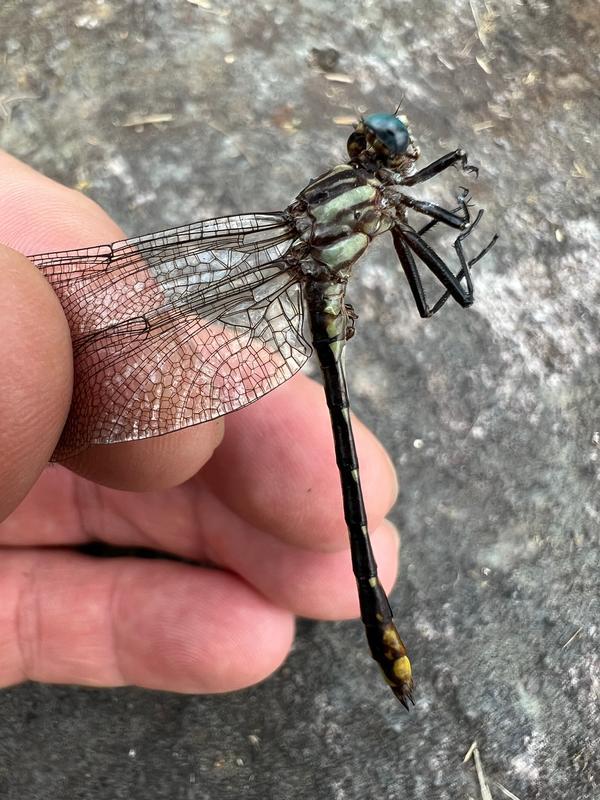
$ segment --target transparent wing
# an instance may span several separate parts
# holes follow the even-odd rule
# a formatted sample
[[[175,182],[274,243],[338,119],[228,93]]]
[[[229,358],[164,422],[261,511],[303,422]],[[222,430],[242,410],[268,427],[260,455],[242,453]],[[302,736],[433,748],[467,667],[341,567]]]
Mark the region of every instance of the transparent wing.
[[[307,360],[312,350],[303,337],[303,310],[301,286],[283,260],[296,234],[283,214],[249,214],[209,220],[104,246],[31,256],[59,297],[71,329],[75,370],[72,408],[53,459],[65,458],[93,443],[111,443],[160,435],[221,416],[251,403],[292,376]]]

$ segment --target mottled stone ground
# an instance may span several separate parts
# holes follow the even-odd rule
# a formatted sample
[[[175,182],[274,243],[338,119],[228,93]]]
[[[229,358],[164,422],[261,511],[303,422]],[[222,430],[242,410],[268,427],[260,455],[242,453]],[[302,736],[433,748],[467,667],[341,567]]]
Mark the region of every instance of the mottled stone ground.
[[[600,16],[596,2],[556,1],[462,2],[302,2],[66,2],[5,2],[0,7],[0,144],[40,170],[93,196],[132,235],[218,214],[283,208],[308,180],[342,157],[347,128],[335,123],[364,111],[392,110],[401,97],[427,159],[462,144],[482,167],[474,198],[487,210],[475,246],[497,229],[502,238],[477,273],[477,304],[468,314],[450,306],[428,324],[418,319],[389,241],[375,247],[358,270],[351,295],[360,317],[348,359],[354,407],[387,444],[401,476],[402,493],[393,518],[404,536],[401,580],[393,597],[418,673],[418,704],[407,716],[381,685],[358,624],[301,624],[294,652],[280,672],[260,687],[227,697],[184,697],[138,690],[96,691],[50,686],[25,686],[0,693],[0,795],[8,800],[180,798],[358,798],[450,800],[481,797],[473,765],[460,762],[476,738],[494,800],[505,797],[497,782],[521,800],[592,800],[600,796],[599,738],[599,473],[600,271],[598,239],[598,109],[592,106]],[[168,121],[136,126],[135,121],[162,114]]]

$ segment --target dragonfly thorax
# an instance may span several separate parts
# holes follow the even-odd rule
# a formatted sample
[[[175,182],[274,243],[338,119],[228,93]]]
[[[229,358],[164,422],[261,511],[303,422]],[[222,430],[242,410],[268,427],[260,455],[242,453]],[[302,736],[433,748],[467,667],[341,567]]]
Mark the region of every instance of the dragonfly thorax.
[[[311,259],[323,266],[328,274],[346,273],[365,250],[373,237],[389,229],[393,223],[389,217],[379,181],[365,171],[348,164],[337,166],[317,178],[298,195],[295,202],[288,210],[294,216],[301,240],[308,246]]]

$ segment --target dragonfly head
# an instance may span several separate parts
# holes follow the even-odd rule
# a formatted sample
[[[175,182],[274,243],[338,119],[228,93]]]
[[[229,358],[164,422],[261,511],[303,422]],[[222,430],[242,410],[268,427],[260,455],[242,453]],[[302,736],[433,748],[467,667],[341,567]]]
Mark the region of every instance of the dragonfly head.
[[[373,162],[376,168],[384,167],[407,174],[414,170],[414,164],[420,153],[419,149],[414,143],[406,117],[383,113],[376,113],[361,118],[355,125],[355,130],[348,139],[347,147],[351,160],[363,163]]]

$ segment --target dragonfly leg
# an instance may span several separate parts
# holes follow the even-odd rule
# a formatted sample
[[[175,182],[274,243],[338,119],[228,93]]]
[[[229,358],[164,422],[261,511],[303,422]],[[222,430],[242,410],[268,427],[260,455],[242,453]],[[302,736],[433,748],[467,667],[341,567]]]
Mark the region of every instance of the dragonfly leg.
[[[355,322],[358,318],[358,315],[355,311],[353,305],[349,303],[345,303],[344,306],[345,311],[347,320],[346,331],[346,341],[352,338],[355,334]]]
[[[457,196],[458,206],[452,209],[449,213],[456,216],[459,216],[459,212],[463,212],[461,217],[463,223],[462,227],[466,227],[470,221],[469,203],[470,195],[468,190],[464,187],[460,187],[462,193]],[[442,220],[434,218],[417,231],[418,235],[422,236],[440,222]]]
[[[465,187],[461,187],[461,193],[457,198],[459,206],[449,212],[462,221],[463,226],[468,228],[455,240],[454,245],[461,268],[455,277],[433,250],[424,241],[420,243],[429,249],[429,258],[433,253],[435,270],[429,261],[414,248],[417,253],[443,284],[444,282],[436,270],[444,267],[457,285],[462,299],[448,285],[446,290],[433,306],[428,306],[419,272],[411,249],[396,227],[392,231],[395,247],[404,270],[420,315],[425,318],[432,316],[440,310],[451,295],[463,306],[470,305],[469,296],[472,302],[472,285],[470,269],[477,262],[492,248],[498,238],[496,234],[484,249],[474,258],[467,261],[462,244],[482,218],[483,210],[479,212],[472,224],[469,209],[469,192]],[[444,221],[440,216],[437,216],[413,234],[419,239],[437,224]],[[460,282],[466,277],[467,281],[467,290],[465,291]]]
[[[444,208],[428,201],[416,199],[402,193],[394,193],[394,200],[407,207],[432,218],[437,222],[441,222],[451,227],[463,230],[468,223],[464,216]]]
[[[424,288],[412,252],[395,228],[392,231],[394,245],[407,279],[416,305],[419,313],[422,318],[427,318],[433,315],[428,305],[425,295]],[[438,221],[435,220],[426,227],[431,227]]]
[[[421,316],[432,316],[441,306],[435,305],[432,309],[427,305],[422,285],[414,259],[413,253],[425,264],[445,288],[447,294],[452,296],[463,308],[471,305],[473,301],[473,289],[471,277],[467,262],[464,263],[461,278],[458,278],[434,250],[411,226],[404,224],[395,226],[392,232],[395,246],[402,265],[409,281],[417,307]],[[465,233],[457,238],[461,240],[470,232],[472,225]],[[466,290],[460,282],[463,275],[466,281]],[[407,256],[407,250],[413,251]]]
[[[483,210],[480,210],[476,218],[469,228],[455,240],[454,246],[458,256],[461,268],[456,277],[460,281],[466,274],[470,274],[470,268],[486,255],[494,245],[498,238],[496,233],[487,245],[473,258],[468,261],[464,253],[463,244],[464,241],[478,223],[483,215]],[[436,302],[431,310],[432,315],[438,312],[449,298],[451,292],[447,291]]]
[[[467,153],[460,148],[443,156],[411,175],[407,176],[402,176],[388,169],[381,169],[378,174],[383,178],[384,182],[406,186],[412,186],[428,180],[459,162],[463,172],[472,173],[477,177],[478,173],[478,168],[468,163]]]

